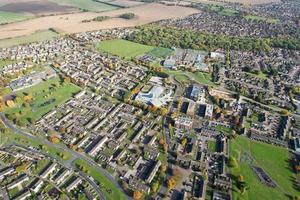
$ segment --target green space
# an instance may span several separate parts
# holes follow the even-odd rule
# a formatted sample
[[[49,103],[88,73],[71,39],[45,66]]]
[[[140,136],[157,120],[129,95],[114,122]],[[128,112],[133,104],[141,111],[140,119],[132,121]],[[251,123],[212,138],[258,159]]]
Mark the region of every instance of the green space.
[[[230,156],[236,159],[238,164],[236,167],[230,168],[233,176],[234,177],[233,182],[233,199],[235,200],[242,199],[246,200],[259,199],[269,199],[280,200],[289,199],[285,192],[293,197],[299,193],[294,185],[295,177],[296,176],[290,168],[289,161],[289,153],[287,149],[282,148],[274,146],[269,144],[253,141],[248,139],[244,137],[239,136],[230,142]],[[261,183],[251,168],[251,164],[252,165],[258,166],[264,169],[271,178],[275,181],[278,186],[274,188],[269,187]],[[249,185],[249,189],[243,195],[237,187],[237,182],[236,178],[238,175],[242,175],[247,185]]]
[[[86,11],[90,11],[99,12],[113,10],[119,8],[118,6],[114,6],[110,4],[94,0],[49,0],[56,3],[60,5],[71,6]]]
[[[264,80],[268,79],[268,78],[267,74],[264,73],[260,71],[258,73],[254,73],[248,72],[245,73],[250,75],[261,79]]]
[[[1,60],[0,58],[0,68],[5,66],[16,62],[17,61],[5,60]]]
[[[228,8],[224,8],[223,6],[215,5],[209,5],[208,4],[207,9],[210,11],[218,13],[219,15],[230,16],[236,16],[240,13],[237,10]]]
[[[34,42],[38,42],[52,39],[58,36],[58,34],[50,30],[46,30],[44,31],[39,31],[32,34],[19,37],[5,39],[1,39],[0,42],[0,48],[5,48],[18,45],[26,44]]]
[[[174,76],[177,81],[183,84],[184,83],[186,83],[190,81],[195,81],[201,84],[211,86],[215,86],[215,84],[211,81],[211,77],[209,73],[201,72],[194,72],[196,73],[186,71],[176,70],[170,70],[163,68],[162,67],[162,72],[163,72],[171,76]]]
[[[15,22],[25,20],[30,18],[30,17],[20,14],[10,12],[6,12],[0,11],[0,24],[3,24]]]
[[[45,152],[55,157],[63,160],[67,160],[71,158],[71,155],[67,152],[62,152],[60,149],[43,144],[38,138],[38,136],[36,140],[33,140],[29,138],[19,134],[15,133],[8,129],[5,128],[4,127],[0,120],[0,144],[6,144],[15,143],[28,147],[34,147],[38,149],[42,149]],[[5,130],[3,131],[1,133],[1,130]]]
[[[218,14],[226,16],[235,16],[239,14],[240,13],[236,10],[232,9],[222,9],[222,10],[218,12]]]
[[[103,175],[94,167],[92,167],[89,165],[84,161],[80,159],[78,159],[74,161],[74,164],[82,171],[87,174],[91,176],[97,181],[99,182],[101,190],[107,199],[117,199],[119,200],[126,199],[125,195],[109,180]]]
[[[97,49],[114,55],[128,59],[147,53],[155,49],[155,47],[144,45],[125,40],[121,39],[114,39],[116,40],[111,40],[103,41],[97,44]]]
[[[20,125],[35,121],[50,111],[57,106],[61,104],[67,100],[80,91],[80,88],[70,83],[61,83],[61,80],[58,78],[54,78],[47,81],[45,81],[39,84],[26,89],[21,90],[16,92],[15,106],[12,108],[7,107],[4,112],[9,119],[18,121]],[[28,103],[24,102],[24,94],[31,94],[32,98]]]
[[[216,140],[208,140],[208,150],[211,152],[215,152],[217,149],[217,145]]]
[[[226,134],[230,134],[231,133],[233,129],[231,128],[226,127],[221,125],[218,125],[214,128],[216,128],[216,130],[222,133]]]
[[[173,53],[174,51],[171,49],[159,47],[157,47],[153,49],[149,52],[148,53],[153,56],[159,58],[165,58]]]
[[[278,19],[270,18],[263,17],[255,15],[245,15],[244,18],[248,20],[259,21],[261,21],[269,23],[277,23],[279,20]]]

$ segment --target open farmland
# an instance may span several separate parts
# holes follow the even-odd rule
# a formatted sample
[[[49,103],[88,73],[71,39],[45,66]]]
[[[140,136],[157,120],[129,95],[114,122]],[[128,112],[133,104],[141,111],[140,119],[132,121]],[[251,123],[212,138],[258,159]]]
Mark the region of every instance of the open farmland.
[[[29,17],[22,14],[20,14],[9,12],[5,12],[0,10],[0,24],[4,24],[9,23],[20,21],[28,19]]]
[[[86,10],[90,11],[99,12],[111,10],[117,9],[119,7],[111,5],[104,3],[98,2],[91,0],[49,0],[63,6],[69,6],[81,9],[82,10]]]
[[[294,184],[293,180],[295,175],[291,169],[290,169],[288,161],[289,157],[289,153],[287,149],[282,148],[273,146],[268,144],[252,141],[244,137],[238,137],[230,143],[230,154],[239,162],[238,167],[232,168],[231,169],[232,174],[236,177],[240,174],[244,177],[247,184],[249,184],[250,189],[242,196],[238,190],[235,185],[233,191],[234,191],[233,198],[235,200],[243,198],[243,199],[248,200],[256,199],[258,196],[262,199],[275,199],[273,200],[289,199],[285,194],[285,193],[296,196],[297,192],[293,184]],[[278,186],[275,188],[268,187],[261,183],[251,168],[252,164],[253,165],[263,168],[268,174],[276,183]]]
[[[102,15],[113,17],[111,19],[100,22],[81,23],[84,20],[88,20],[93,18],[99,16],[99,13],[87,12],[54,16],[48,16],[11,24],[4,25],[0,27],[0,39],[14,37],[31,34],[39,30],[46,30],[50,28],[54,28],[64,33],[72,33],[105,29],[120,27],[133,27],[139,25],[141,25],[160,20],[165,19],[184,17],[195,13],[200,11],[192,8],[181,7],[175,6],[167,6],[160,4],[152,3],[154,4],[146,4],[129,8],[123,9],[113,10],[115,11],[102,12]],[[137,17],[133,19],[129,20],[118,18],[118,16],[125,13],[134,13]]]
[[[36,42],[53,39],[53,38],[58,36],[58,34],[54,32],[49,30],[44,30],[46,31],[38,31],[32,34],[18,37],[6,39],[1,39],[0,42],[0,48],[5,48],[13,46],[25,44],[29,43]]]
[[[25,2],[27,1],[19,2],[15,2],[13,1],[7,4],[0,6],[0,11],[3,12],[7,12],[16,13],[21,15],[32,16],[38,16],[54,14],[61,14],[65,13],[78,12],[79,10],[70,6],[67,6],[59,5],[56,3],[48,1],[36,0],[35,1],[31,1]]]

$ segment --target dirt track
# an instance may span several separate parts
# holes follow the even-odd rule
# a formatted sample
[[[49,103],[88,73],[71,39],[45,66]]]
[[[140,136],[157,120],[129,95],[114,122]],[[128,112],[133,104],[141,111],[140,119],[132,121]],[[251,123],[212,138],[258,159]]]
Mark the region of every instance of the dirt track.
[[[30,34],[35,32],[39,30],[45,30],[49,28],[54,28],[64,33],[72,33],[96,30],[101,29],[105,29],[119,27],[132,27],[137,25],[141,25],[152,22],[164,19],[175,18],[180,17],[184,17],[192,14],[198,12],[198,10],[191,8],[182,7],[174,6],[167,6],[160,4],[154,4],[147,4],[130,8],[122,9],[111,11],[99,13],[87,12],[82,13],[51,16],[43,17],[21,22],[0,26],[0,39],[20,36]],[[132,12],[138,16],[134,19],[128,20],[117,18],[110,19],[102,22],[98,22],[82,23],[82,20],[91,19],[97,16],[107,16],[116,17],[123,13],[127,13]]]

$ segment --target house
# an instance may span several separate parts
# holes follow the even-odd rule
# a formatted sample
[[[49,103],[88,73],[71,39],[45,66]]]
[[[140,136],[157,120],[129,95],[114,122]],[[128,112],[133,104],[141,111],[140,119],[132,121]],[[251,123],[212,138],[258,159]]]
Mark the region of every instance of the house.
[[[88,148],[87,153],[91,155],[92,156],[96,156],[96,155],[103,146],[105,143],[106,142],[108,141],[108,137],[107,136],[101,137],[101,136],[97,138]]]
[[[11,174],[16,170],[12,167],[7,167],[9,168],[2,169],[0,172],[0,180],[1,180],[6,176]]]
[[[25,175],[22,175],[15,180],[9,184],[7,185],[7,189],[9,189],[9,190],[14,188],[29,180],[29,177],[28,176],[24,174]]]
[[[57,164],[55,163],[51,163],[51,164],[45,167],[40,175],[40,177],[45,179],[46,178],[53,172],[55,171]]]
[[[150,184],[155,176],[156,173],[161,165],[161,161],[157,161],[152,168],[151,170],[150,168],[150,172],[145,182],[149,184]]]
[[[181,116],[182,117],[177,117],[175,120],[175,128],[176,128],[180,130],[191,130],[193,125],[193,119],[189,117],[185,117]]]
[[[37,178],[37,179],[34,180],[33,183],[30,187],[30,188],[34,193],[38,193],[42,187],[44,182],[43,180]]]
[[[70,183],[66,188],[66,191],[69,192],[70,192],[74,189],[80,184],[82,183],[82,180],[78,177]]]

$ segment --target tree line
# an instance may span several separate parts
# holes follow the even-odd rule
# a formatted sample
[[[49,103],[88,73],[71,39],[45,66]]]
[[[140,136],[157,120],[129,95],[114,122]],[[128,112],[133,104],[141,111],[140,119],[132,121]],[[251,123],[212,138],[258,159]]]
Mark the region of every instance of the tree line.
[[[147,25],[145,26],[138,27],[138,29],[128,36],[127,39],[135,42],[153,46],[156,46],[170,48],[175,47],[179,48],[212,51],[221,48],[227,50],[239,50],[246,51],[265,52],[269,51],[272,47],[276,47],[281,48],[292,50],[300,50],[300,39],[298,38],[284,37],[286,38],[261,38],[239,37],[234,37],[222,35],[216,35],[209,33],[183,29],[171,27],[165,27],[157,25]]]

